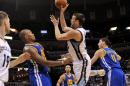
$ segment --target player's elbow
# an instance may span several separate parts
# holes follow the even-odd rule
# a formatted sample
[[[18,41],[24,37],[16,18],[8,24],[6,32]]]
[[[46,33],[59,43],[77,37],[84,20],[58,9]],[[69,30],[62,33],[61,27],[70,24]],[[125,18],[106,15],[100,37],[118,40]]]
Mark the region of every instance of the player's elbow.
[[[55,39],[60,40],[64,40],[64,37],[61,35],[55,37],[57,38]]]
[[[57,38],[55,39],[60,40],[66,40],[66,41],[71,39],[67,36],[63,35],[59,35],[55,37]]]
[[[61,37],[60,36],[56,36],[57,41],[58,40],[61,40]]]
[[[63,28],[62,30],[63,32],[67,32],[67,29]]]

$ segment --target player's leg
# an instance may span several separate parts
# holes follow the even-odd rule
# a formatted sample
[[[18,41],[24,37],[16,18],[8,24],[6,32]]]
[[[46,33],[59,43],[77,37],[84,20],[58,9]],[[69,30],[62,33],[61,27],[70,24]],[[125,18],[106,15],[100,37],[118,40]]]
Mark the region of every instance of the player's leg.
[[[86,78],[88,81],[88,77],[86,76],[87,74],[86,75],[87,71],[87,64],[84,62],[85,65],[82,66],[82,71],[80,71],[81,73],[80,78],[77,84],[77,86],[86,86],[87,83]],[[88,72],[89,72],[89,71],[88,70]]]
[[[86,59],[86,63],[85,67],[86,65],[85,72],[85,78],[87,84],[88,81],[90,76],[91,70],[91,61],[87,60]]]
[[[81,82],[82,77],[83,65],[83,63],[81,62],[73,62],[73,69],[75,76],[76,74],[77,83],[75,84],[79,84],[80,80]]]
[[[4,86],[4,84],[1,80],[0,82],[0,86]]]

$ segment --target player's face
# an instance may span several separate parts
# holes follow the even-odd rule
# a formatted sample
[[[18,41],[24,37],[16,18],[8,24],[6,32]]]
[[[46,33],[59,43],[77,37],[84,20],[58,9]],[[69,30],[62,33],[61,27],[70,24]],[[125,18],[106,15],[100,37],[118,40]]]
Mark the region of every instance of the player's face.
[[[5,30],[6,34],[9,34],[10,32],[10,19],[7,17],[5,20]]]
[[[35,41],[35,37],[33,33],[31,32],[33,31],[28,30],[30,31],[27,31],[26,35],[26,39],[29,41]]]
[[[99,40],[98,46],[99,48],[103,48],[103,41],[101,40]]]
[[[73,15],[71,19],[71,26],[72,28],[76,26],[76,16]]]
[[[65,68],[66,72],[70,72],[71,70],[71,68],[68,64]]]

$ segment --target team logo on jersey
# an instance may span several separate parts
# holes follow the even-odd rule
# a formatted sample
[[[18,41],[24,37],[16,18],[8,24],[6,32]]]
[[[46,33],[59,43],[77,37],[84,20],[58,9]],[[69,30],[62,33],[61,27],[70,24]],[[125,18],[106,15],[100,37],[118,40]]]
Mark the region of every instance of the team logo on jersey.
[[[69,78],[67,82],[68,86],[72,86],[73,83],[71,79],[70,80]]]
[[[0,53],[4,50],[11,51],[7,48],[9,47],[1,46],[0,47]]]

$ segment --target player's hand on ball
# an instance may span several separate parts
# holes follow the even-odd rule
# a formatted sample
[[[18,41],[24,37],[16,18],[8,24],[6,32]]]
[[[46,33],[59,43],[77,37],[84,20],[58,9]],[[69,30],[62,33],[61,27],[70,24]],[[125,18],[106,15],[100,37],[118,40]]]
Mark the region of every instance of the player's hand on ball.
[[[64,13],[68,7],[69,6],[68,2],[65,7],[61,6],[61,10],[60,11]]]

